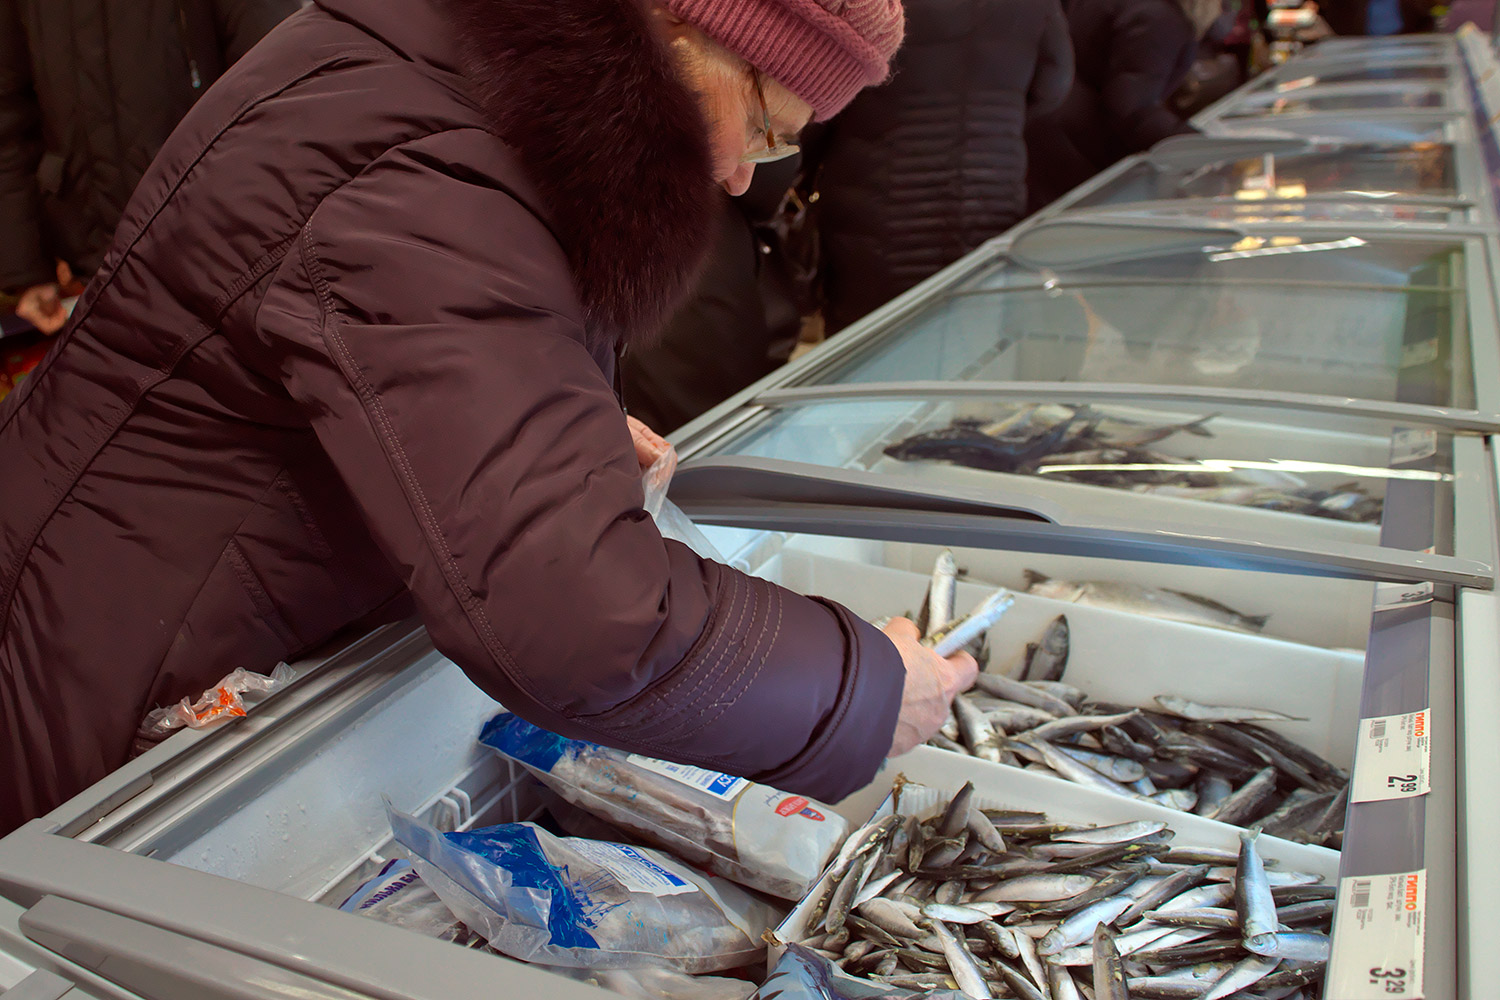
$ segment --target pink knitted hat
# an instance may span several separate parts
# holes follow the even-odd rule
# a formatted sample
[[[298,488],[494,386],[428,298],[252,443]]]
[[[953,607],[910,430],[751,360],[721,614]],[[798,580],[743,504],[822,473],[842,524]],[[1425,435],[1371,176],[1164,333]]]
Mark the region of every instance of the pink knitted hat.
[[[883,81],[904,34],[904,17],[900,0],[661,0],[667,8],[755,66],[810,104],[818,120],[827,120],[847,105],[863,87]]]

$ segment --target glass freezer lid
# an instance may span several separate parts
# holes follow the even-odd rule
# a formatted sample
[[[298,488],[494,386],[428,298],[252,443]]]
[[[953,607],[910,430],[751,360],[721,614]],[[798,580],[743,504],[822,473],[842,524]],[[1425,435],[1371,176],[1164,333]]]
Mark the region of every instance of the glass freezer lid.
[[[1299,218],[1410,218],[1422,209],[1409,201],[1455,201],[1460,197],[1453,147],[1445,143],[1419,142],[1407,144],[1312,144],[1299,151],[1229,152],[1217,158],[1206,152],[1201,162],[1162,162],[1149,155],[1070,207],[1080,208],[1164,201],[1208,200],[1223,203],[1221,215],[1231,218],[1271,218],[1278,221]],[[1455,215],[1450,208],[1436,208],[1437,221],[1447,221]],[[1352,204],[1321,205],[1316,202],[1335,200]],[[1426,207],[1430,218],[1435,207]]]
[[[1192,241],[1199,245],[1129,256],[1129,239],[1152,237],[1154,230],[1083,224],[1038,227],[1013,242],[1012,254],[889,327],[871,331],[804,376],[803,384],[853,384],[914,381],[1130,383],[1298,393],[1474,410],[1467,289],[1468,256],[1484,252],[1472,241],[1319,236],[1295,237],[1203,231]],[[1113,233],[1124,234],[1116,259],[1095,263],[1083,256]],[[1044,236],[1053,244],[1047,255],[1031,254],[1031,246]]]
[[[1306,64],[1297,63],[1284,69],[1281,73],[1263,78],[1254,89],[1284,94],[1316,86],[1337,84],[1426,81],[1448,81],[1455,71],[1444,64],[1423,64],[1414,62],[1403,65],[1392,65],[1392,60],[1405,58],[1393,55],[1374,59],[1351,59],[1348,63],[1343,61]]]
[[[1224,118],[1266,116],[1318,112],[1395,111],[1445,108],[1451,106],[1446,93],[1440,89],[1412,87],[1394,87],[1385,89],[1306,89],[1285,94],[1252,94],[1224,111]]]
[[[1417,431],[1423,461],[1407,463],[1408,430],[1376,420],[1314,419],[1301,415],[1101,401],[1002,399],[914,392],[889,398],[774,401],[760,418],[705,449],[705,456],[730,456],[874,474],[887,482],[975,497],[995,496],[1060,524],[1085,524],[1100,516],[1113,523],[1167,526],[1187,535],[1270,540],[1286,546],[1316,548],[1330,540],[1341,545],[1428,549],[1451,555],[1453,495],[1450,435]],[[1425,510],[1419,518],[1439,528],[1405,538],[1381,530],[1389,509]]]

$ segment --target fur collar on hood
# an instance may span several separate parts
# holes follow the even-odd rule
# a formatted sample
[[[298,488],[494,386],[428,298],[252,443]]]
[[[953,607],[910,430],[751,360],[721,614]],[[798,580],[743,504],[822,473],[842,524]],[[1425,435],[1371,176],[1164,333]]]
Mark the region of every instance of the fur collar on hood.
[[[463,70],[492,129],[514,147],[541,194],[568,258],[592,334],[637,342],[655,337],[672,309],[694,283],[713,235],[713,185],[707,131],[697,99],[678,76],[673,56],[655,34],[642,0],[436,0],[459,38]]]

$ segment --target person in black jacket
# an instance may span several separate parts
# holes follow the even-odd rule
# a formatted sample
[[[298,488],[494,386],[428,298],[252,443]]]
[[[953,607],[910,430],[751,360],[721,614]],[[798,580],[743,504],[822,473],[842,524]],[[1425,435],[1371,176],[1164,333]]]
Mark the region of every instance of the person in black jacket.
[[[896,58],[891,82],[862,93],[829,127],[818,147],[816,216],[821,242],[824,315],[829,333],[841,329],[1013,225],[1026,214],[1027,157],[1023,134],[1027,116],[1054,108],[1066,95],[1073,76],[1073,53],[1059,0],[907,0],[907,39]]]
[[[1032,165],[1029,176],[1030,210],[1038,210],[1127,155],[1146,150],[1168,136],[1196,131],[1166,105],[1169,97],[1190,71],[1200,37],[1221,13],[1220,0],[1064,0],[1077,66],[1076,80],[1060,108],[1031,122],[1026,137]]]
[[[85,279],[98,268],[129,198],[154,156],[194,101],[228,67],[301,3],[293,0],[0,0],[0,288],[20,296],[17,314],[48,334],[57,331],[66,319],[55,280],[60,260]]]

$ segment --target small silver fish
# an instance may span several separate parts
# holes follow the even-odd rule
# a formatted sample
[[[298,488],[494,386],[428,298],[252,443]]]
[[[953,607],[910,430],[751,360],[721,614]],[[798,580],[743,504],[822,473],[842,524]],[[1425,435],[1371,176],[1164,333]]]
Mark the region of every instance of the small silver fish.
[[[1066,668],[1070,649],[1070,631],[1068,621],[1064,615],[1058,615],[1048,626],[1039,641],[1030,647],[1030,654],[1024,667],[1022,678],[1026,682],[1060,680]]]
[[[1140,762],[1112,755],[1083,750],[1064,745],[1056,745],[1058,750],[1115,781],[1128,785],[1145,777],[1144,767]]]
[[[959,989],[975,1000],[992,1000],[993,996],[977,961],[968,948],[963,938],[957,935],[942,920],[935,920],[932,925],[934,933],[940,941],[943,953]]]
[[[1065,700],[1026,683],[1003,675],[981,671],[976,678],[974,687],[996,697],[1047,711],[1058,717],[1078,715],[1077,710]]]
[[[971,703],[963,694],[954,697],[953,708],[959,722],[959,727],[963,742],[974,756],[997,762],[1001,756],[997,731],[982,712]]]
[[[1204,1000],[1221,1000],[1248,988],[1270,974],[1280,964],[1280,959],[1251,955],[1236,965],[1218,981],[1213,986],[1204,996]]]
[[[1329,960],[1331,952],[1331,939],[1326,935],[1314,932],[1299,932],[1281,931],[1272,936],[1276,939],[1261,953],[1266,957],[1294,961],[1325,963]]]
[[[1277,913],[1266,871],[1255,845],[1259,831],[1245,831],[1240,833],[1240,847],[1234,894],[1235,906],[1239,918],[1245,949],[1259,955],[1270,955],[1276,947],[1275,936],[1278,928]]]
[[[1174,590],[1113,581],[1073,582],[1051,578],[1028,569],[1025,573],[1027,593],[1051,599],[1120,611],[1183,623],[1258,634],[1265,626],[1269,616],[1246,615],[1204,597]]]
[[[931,920],[960,925],[975,925],[993,920],[997,913],[985,908],[978,908],[981,904],[967,906],[960,904],[946,904],[933,902],[925,905],[922,910],[923,916]]]
[[[1005,880],[977,895],[976,900],[982,902],[1051,902],[1071,898],[1093,888],[1098,880],[1090,876],[1070,874],[1036,874]]]
[[[1055,834],[1052,839],[1059,842],[1104,845],[1132,842],[1159,834],[1167,830],[1167,823],[1159,821],[1134,821],[1107,826],[1073,829]]]
[[[1156,696],[1155,701],[1167,712],[1180,717],[1196,721],[1219,722],[1293,721],[1309,721],[1304,717],[1294,717],[1266,709],[1200,704],[1175,695],[1164,694]]]
[[[966,617],[933,636],[932,649],[940,656],[945,657],[951,656],[985,633],[1013,606],[1015,598],[1006,588],[1000,588],[988,597]]]
[[[1130,1000],[1125,977],[1123,962],[1115,944],[1114,936],[1109,933],[1104,924],[1100,923],[1093,931],[1092,944],[1094,954],[1093,965],[1093,984],[1095,1000]]]
[[[1051,930],[1039,943],[1038,950],[1041,955],[1051,955],[1091,937],[1098,924],[1111,922],[1132,905],[1129,897],[1121,895],[1101,900],[1073,913]]]
[[[945,548],[938,556],[932,574],[926,616],[927,636],[934,636],[948,626],[953,620],[956,595],[957,567],[952,551]]]
[[[1078,733],[1095,731],[1112,725],[1116,725],[1139,714],[1133,710],[1129,712],[1112,715],[1080,715],[1043,723],[1032,730],[1032,734],[1047,740],[1056,740]]]

